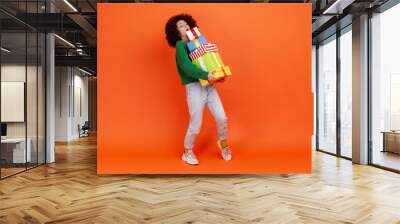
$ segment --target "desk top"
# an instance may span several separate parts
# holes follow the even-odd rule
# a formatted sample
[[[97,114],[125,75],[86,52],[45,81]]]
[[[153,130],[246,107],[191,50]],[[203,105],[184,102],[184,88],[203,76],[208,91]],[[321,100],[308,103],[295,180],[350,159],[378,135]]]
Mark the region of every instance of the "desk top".
[[[400,131],[381,131],[381,133],[394,134],[400,134]]]
[[[1,143],[18,143],[25,142],[25,138],[4,138],[6,139],[1,139]],[[30,141],[30,138],[28,138],[27,141]]]

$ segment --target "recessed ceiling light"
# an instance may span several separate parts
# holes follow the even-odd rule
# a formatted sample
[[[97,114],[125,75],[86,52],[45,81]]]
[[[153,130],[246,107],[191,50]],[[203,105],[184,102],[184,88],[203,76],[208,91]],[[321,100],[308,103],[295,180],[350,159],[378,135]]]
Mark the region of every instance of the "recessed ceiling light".
[[[68,45],[74,48],[75,48],[75,45],[74,45],[65,39],[60,36],[56,34],[53,35]]]
[[[78,11],[68,0],[64,0],[64,1],[73,11],[78,12]]]
[[[344,9],[353,3],[356,0],[337,0],[327,8],[322,14],[342,14]]]
[[[78,67],[77,66],[78,70],[79,70],[84,73],[89,75],[92,76],[93,74],[89,72]]]
[[[10,53],[12,51],[6,48],[2,47],[1,46],[1,51],[3,51],[7,53]]]

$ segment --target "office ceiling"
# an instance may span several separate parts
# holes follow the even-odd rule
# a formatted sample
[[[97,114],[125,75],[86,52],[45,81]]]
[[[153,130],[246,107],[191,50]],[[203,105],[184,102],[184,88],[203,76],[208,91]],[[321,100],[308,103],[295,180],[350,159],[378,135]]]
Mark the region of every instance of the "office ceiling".
[[[26,26],[39,31],[55,32],[63,39],[56,38],[56,65],[85,66],[92,71],[96,71],[97,45],[97,11],[96,7],[98,2],[117,3],[158,2],[156,3],[169,2],[184,2],[180,0],[49,0],[53,9],[53,13],[46,13],[45,0],[33,1],[7,0],[0,0],[0,19],[2,32],[9,33],[6,37],[8,42],[14,41],[16,47],[18,41],[22,41],[18,37],[12,38],[13,35],[18,36],[18,32],[24,31]],[[347,16],[351,16],[361,12],[378,6],[389,0],[229,0],[192,0],[189,2],[243,2],[258,3],[262,2],[275,3],[312,3],[313,7],[312,12],[313,34],[312,32],[314,42],[325,35],[329,35],[328,31],[339,20]],[[75,46],[74,48],[61,39],[67,40]]]

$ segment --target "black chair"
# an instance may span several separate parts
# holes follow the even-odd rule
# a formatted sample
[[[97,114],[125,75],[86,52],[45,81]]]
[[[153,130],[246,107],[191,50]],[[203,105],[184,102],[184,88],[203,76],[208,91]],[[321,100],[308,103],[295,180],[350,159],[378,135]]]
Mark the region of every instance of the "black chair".
[[[84,125],[80,127],[80,125],[78,125],[79,137],[79,138],[84,137],[90,136],[89,135],[89,130],[90,128],[89,121],[85,121]]]

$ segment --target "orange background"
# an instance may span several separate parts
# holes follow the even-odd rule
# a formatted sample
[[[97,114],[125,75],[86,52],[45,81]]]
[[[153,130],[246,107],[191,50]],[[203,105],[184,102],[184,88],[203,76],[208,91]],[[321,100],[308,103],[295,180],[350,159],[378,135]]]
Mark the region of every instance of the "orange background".
[[[313,125],[313,102],[311,84],[311,4],[223,3],[156,3],[114,4],[100,3],[98,9],[98,137],[97,170],[99,174],[123,174],[212,173],[216,174],[265,173],[311,173],[311,140]],[[175,65],[175,49],[168,47],[164,32],[164,25],[170,17],[181,12],[189,13],[197,20],[200,31],[208,41],[218,44],[222,61],[231,68],[233,75],[224,82],[216,84],[228,118],[229,126],[229,141],[233,151],[233,159],[229,163],[221,159],[216,143],[217,137],[216,126],[207,108],[205,112],[201,132],[196,141],[194,150],[200,162],[197,166],[186,165],[181,159],[184,137],[189,119],[184,87],[181,83]]]

